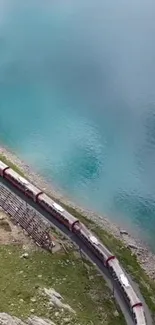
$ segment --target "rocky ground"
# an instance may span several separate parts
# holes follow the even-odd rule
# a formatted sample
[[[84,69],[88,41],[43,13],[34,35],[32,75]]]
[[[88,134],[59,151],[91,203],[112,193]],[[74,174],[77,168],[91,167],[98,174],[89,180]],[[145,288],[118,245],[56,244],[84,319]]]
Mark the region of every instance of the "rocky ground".
[[[0,325],[56,325],[53,322],[46,319],[43,319],[39,317],[35,316],[30,317],[24,322],[18,318],[14,316],[10,316],[9,314],[5,313],[0,313]]]
[[[119,239],[126,245],[124,246],[130,247],[131,251],[137,256],[139,262],[148,275],[153,279],[155,279],[155,267],[154,269],[155,261],[155,256],[150,250],[139,238],[135,238],[129,234],[126,230],[123,230],[115,224],[111,222],[108,218],[98,215],[91,211],[84,209],[81,207],[77,206],[67,198],[60,194],[60,192],[55,190],[50,183],[46,182],[43,178],[32,170],[26,163],[22,161],[14,154],[5,148],[1,146],[0,149],[0,154],[6,157],[15,164],[19,166],[26,176],[34,183],[48,193],[62,202],[74,208],[88,218],[92,220],[101,227],[109,232],[115,236],[115,238]]]

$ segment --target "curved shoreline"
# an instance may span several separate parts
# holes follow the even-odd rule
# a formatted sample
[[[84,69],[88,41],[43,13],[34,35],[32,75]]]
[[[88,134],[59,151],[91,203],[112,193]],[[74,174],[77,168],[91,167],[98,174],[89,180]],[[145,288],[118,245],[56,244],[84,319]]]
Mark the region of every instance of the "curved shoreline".
[[[57,191],[53,188],[52,184],[47,181],[37,173],[33,171],[33,169],[22,160],[16,156],[16,154],[12,152],[4,146],[0,145],[0,155],[3,155],[9,160],[16,165],[19,166],[29,180],[34,183],[56,199],[60,200],[63,203],[73,208],[80,213],[89,220],[91,220],[101,228],[102,228],[115,237],[115,238],[120,240],[126,247],[130,247],[131,251],[137,256],[137,260],[148,275],[155,281],[155,271],[154,267],[155,263],[155,256],[143,241],[130,235],[127,231],[122,231],[118,225],[111,221],[107,218],[103,216],[98,215],[93,212],[83,208],[75,204],[67,198],[62,195]]]

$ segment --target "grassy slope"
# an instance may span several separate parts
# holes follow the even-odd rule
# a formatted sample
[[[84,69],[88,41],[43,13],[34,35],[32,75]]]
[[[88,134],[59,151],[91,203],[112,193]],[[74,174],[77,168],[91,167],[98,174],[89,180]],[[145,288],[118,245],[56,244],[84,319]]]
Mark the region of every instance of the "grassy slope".
[[[150,279],[145,273],[139,264],[137,260],[136,256],[131,253],[130,249],[126,248],[120,240],[116,239],[113,235],[108,233],[107,231],[102,229],[93,222],[94,221],[89,220],[84,216],[73,208],[66,205],[61,202],[60,202],[66,209],[80,220],[83,222],[99,236],[103,242],[108,248],[114,252],[121,262],[122,264],[125,268],[139,285],[141,292],[143,295],[149,307],[152,312],[154,319],[155,317],[155,301],[154,297],[155,289],[155,282]],[[23,172],[17,166],[13,164],[7,159],[6,159],[4,155],[0,155],[0,159],[5,162],[11,167],[21,174],[23,174]]]
[[[113,313],[116,309],[111,293],[101,276],[99,276],[94,268],[87,261],[87,268],[78,256],[72,251],[67,255],[62,252],[57,253],[53,255],[49,253],[40,251],[36,252],[30,252],[28,259],[20,258],[23,252],[21,247],[17,246],[0,246],[0,258],[1,262],[0,283],[0,312],[5,312],[24,318],[31,314],[30,310],[34,308],[34,314],[43,317],[51,318],[57,325],[63,325],[63,321],[64,317],[71,317],[70,324],[95,325],[107,324],[110,325],[121,325],[125,324],[122,314],[116,317]],[[66,312],[62,312],[53,307],[49,309],[46,298],[40,294],[40,288],[53,288],[64,297],[64,302],[69,304],[76,312],[76,316]],[[33,297],[37,300],[34,302],[30,301]],[[60,315],[56,315],[58,310]]]

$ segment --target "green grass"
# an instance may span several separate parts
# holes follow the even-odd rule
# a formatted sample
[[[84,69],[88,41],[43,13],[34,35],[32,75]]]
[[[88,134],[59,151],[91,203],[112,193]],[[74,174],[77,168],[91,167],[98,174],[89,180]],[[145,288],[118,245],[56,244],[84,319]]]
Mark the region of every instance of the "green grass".
[[[30,310],[34,308],[34,314],[41,317],[47,317],[54,321],[57,325],[63,324],[63,318],[68,317],[72,318],[70,324],[95,325],[124,325],[125,321],[121,313],[116,317],[114,314],[116,307],[110,291],[103,279],[97,272],[91,264],[85,261],[82,263],[81,259],[71,251],[69,256],[61,252],[52,255],[52,254],[42,251],[30,252],[27,260],[20,257],[23,252],[21,247],[17,246],[0,246],[0,258],[1,262],[0,283],[0,312],[6,312],[23,319],[27,318],[31,314]],[[76,312],[76,315],[66,312],[59,312],[59,317],[55,316],[56,306],[49,309],[46,297],[42,296],[40,292],[44,287],[49,288],[53,288],[64,297],[64,303],[68,303]],[[36,303],[31,301],[32,297],[36,299]]]

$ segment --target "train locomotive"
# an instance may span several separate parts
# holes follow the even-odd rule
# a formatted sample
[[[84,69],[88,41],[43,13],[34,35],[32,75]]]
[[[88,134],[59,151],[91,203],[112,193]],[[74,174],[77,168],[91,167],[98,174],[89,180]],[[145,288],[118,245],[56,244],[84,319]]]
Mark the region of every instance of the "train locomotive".
[[[104,265],[108,270],[112,277],[117,283],[121,291],[132,314],[133,318],[135,324],[140,325],[147,325],[143,306],[134,289],[124,271],[119,263],[118,259],[112,254],[92,232],[82,223],[76,218],[67,211],[39,189],[24,178],[7,165],[0,160],[0,176],[5,179],[11,184],[21,191],[27,196],[40,206],[66,227],[70,231],[75,233],[78,238],[91,250]]]

